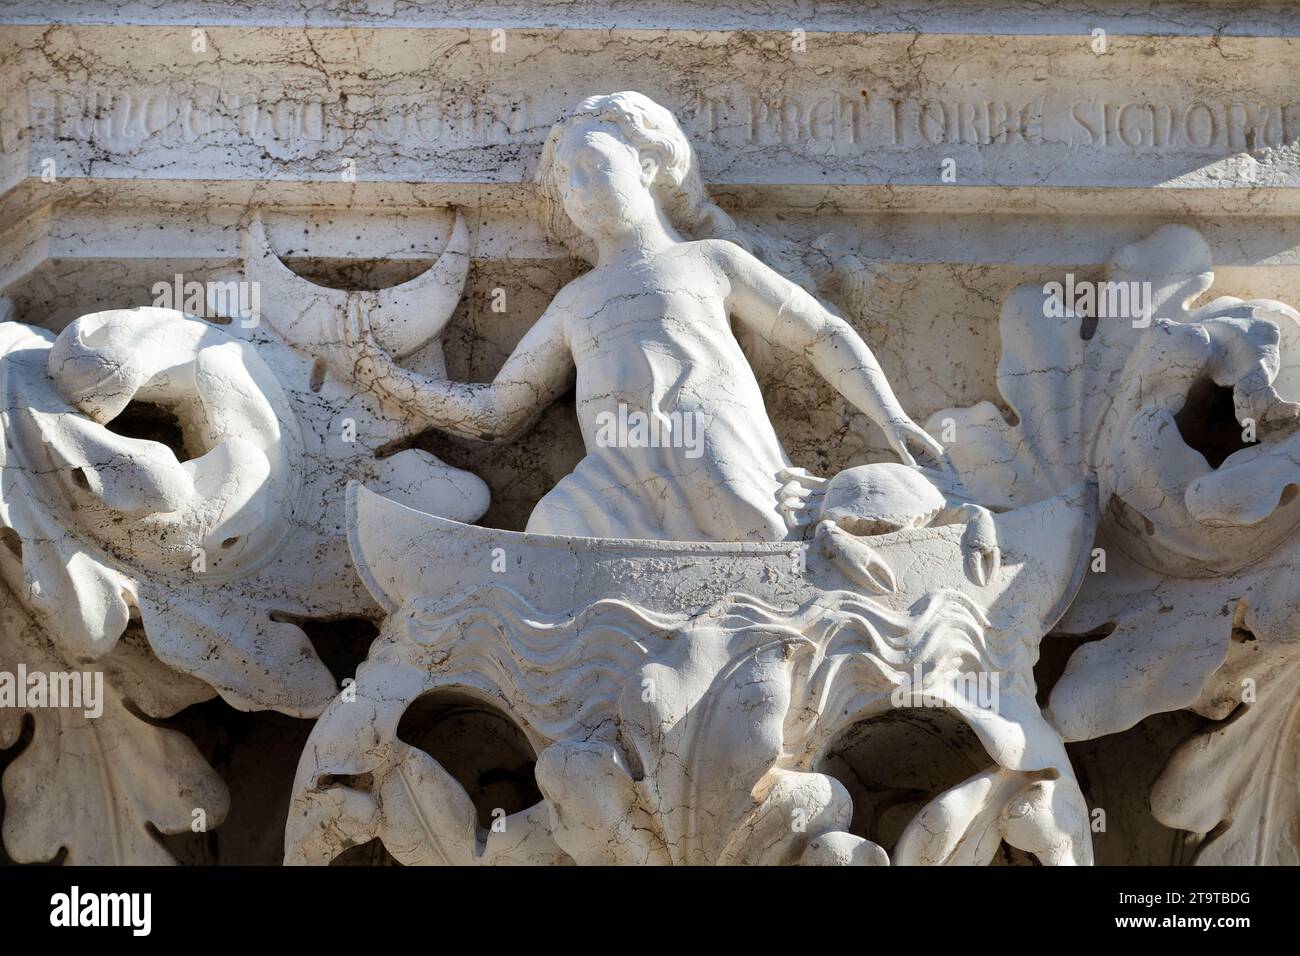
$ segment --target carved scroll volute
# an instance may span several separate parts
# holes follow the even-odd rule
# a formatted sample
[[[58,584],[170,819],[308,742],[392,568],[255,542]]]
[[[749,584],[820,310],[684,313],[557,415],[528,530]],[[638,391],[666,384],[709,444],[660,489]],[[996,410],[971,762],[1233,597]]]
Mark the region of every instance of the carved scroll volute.
[[[23,580],[11,582],[72,660],[95,659],[113,648],[131,619],[140,617],[156,652],[175,668],[202,676],[235,703],[317,710],[333,693],[334,683],[298,628],[270,620],[256,602],[239,604],[256,592],[258,570],[271,564],[290,532],[301,497],[304,446],[296,417],[274,374],[250,347],[211,325],[162,308],[102,312],[80,318],[51,343],[49,334],[12,324],[3,364],[7,456],[0,499],[4,522],[21,544]],[[123,436],[106,427],[133,400],[171,409],[183,432],[181,453],[157,442]],[[244,668],[249,656],[265,652],[285,662],[277,668]],[[223,660],[201,651],[216,641],[231,651]],[[272,631],[280,635],[281,647],[265,639]]]
[[[105,311],[80,318],[58,336],[15,323],[0,324],[1,437],[0,514],[7,548],[2,561],[5,626],[0,634],[0,672],[73,675],[98,687],[94,704],[81,708],[31,698],[0,715],[0,746],[13,742],[25,711],[36,721],[33,741],[6,771],[5,847],[24,863],[50,860],[63,848],[72,863],[167,863],[172,857],[151,832],[183,833],[200,814],[204,827],[219,825],[230,802],[225,786],[184,735],[152,725],[138,714],[162,718],[219,692],[238,705],[312,713],[334,694],[335,684],[298,627],[271,620],[247,583],[275,556],[291,527],[299,498],[303,448],[296,418],[274,374],[246,343],[170,309]],[[172,410],[183,434],[179,448],[118,434],[109,426],[133,401]]]
[[[48,360],[50,379],[65,399],[86,417],[64,416],[45,443],[82,496],[78,516],[105,546],[133,564],[163,572],[187,571],[197,548],[211,555],[207,570],[230,575],[271,554],[288,529],[300,496],[303,441],[295,415],[274,374],[250,346],[194,321],[179,321],[171,310],[142,309],[124,313],[97,313],[79,318],[56,339]],[[132,401],[156,404],[173,410],[183,434],[189,459],[178,462],[174,453],[156,443],[117,436],[103,427]],[[157,541],[156,548],[136,548],[124,537],[129,530],[133,541]]]

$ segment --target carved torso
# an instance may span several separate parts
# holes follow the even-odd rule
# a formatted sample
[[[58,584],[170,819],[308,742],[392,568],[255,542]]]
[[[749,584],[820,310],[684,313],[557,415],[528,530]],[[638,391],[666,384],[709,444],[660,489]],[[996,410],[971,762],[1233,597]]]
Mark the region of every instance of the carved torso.
[[[780,540],[788,534],[777,508],[778,472],[790,464],[767,415],[759,385],[730,327],[726,304],[728,283],[701,243],[684,243],[646,261],[595,270],[573,283],[557,301],[577,370],[577,413],[588,456],[538,506],[528,526],[531,531],[597,536],[686,540]]]

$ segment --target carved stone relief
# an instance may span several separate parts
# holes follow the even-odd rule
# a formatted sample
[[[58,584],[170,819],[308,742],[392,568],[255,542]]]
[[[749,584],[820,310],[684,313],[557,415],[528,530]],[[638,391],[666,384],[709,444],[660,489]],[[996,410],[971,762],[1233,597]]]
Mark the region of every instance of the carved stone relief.
[[[865,49],[828,35],[828,72],[781,75],[769,37],[739,39],[724,82],[700,83],[697,35],[631,36],[621,76],[593,31],[523,34],[499,73],[485,79],[445,29],[429,32],[466,88],[422,93],[401,37],[427,28],[319,28],[318,68],[358,93],[321,92],[296,58],[302,37],[249,26],[195,32],[243,44],[245,63],[205,59],[157,88],[129,59],[162,25],[120,25],[121,46],[74,22],[45,37],[15,24],[0,67],[22,92],[23,117],[0,116],[5,161],[71,177],[57,202],[26,177],[5,199],[18,224],[5,248],[0,354],[0,719],[4,858],[15,863],[568,864],[1087,865],[1097,862],[1300,863],[1297,784],[1300,485],[1300,313],[1279,299],[1300,295],[1282,228],[1233,224],[1242,168],[1261,197],[1292,189],[1300,114],[1274,79],[1238,71],[1215,87],[1183,53],[1206,41],[1200,32],[1117,44],[1113,69],[1098,72],[1085,38],[1024,38],[1009,80],[980,66],[971,37],[882,33]],[[279,780],[231,783],[234,711],[279,729]],[[258,791],[277,811],[276,832],[242,836],[244,858],[209,860],[206,839]],[[65,50],[89,50],[121,84],[107,90],[60,61]],[[1132,210],[1091,221],[1084,206],[1099,189],[1131,190]],[[936,201],[949,162],[973,180],[949,208]],[[152,218],[164,236],[120,244],[114,227]],[[926,86],[928,47],[957,63],[954,75]],[[1223,42],[1249,59],[1272,41],[1238,36]],[[59,254],[73,236],[97,250],[92,263]],[[146,274],[153,304],[85,297],[131,295]],[[1140,103],[1125,84],[1137,74],[1154,82]],[[1054,63],[1049,86],[1015,85]],[[1186,190],[1181,213],[1156,193]],[[123,168],[158,193],[133,192]]]

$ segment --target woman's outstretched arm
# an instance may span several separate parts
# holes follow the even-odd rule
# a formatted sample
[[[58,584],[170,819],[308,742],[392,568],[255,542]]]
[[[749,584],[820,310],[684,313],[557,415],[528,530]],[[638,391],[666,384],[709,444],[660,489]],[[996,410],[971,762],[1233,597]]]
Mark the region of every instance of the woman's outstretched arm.
[[[765,339],[806,357],[823,378],[882,428],[889,443],[905,464],[916,464],[908,446],[909,442],[930,456],[939,467],[950,468],[941,445],[905,413],[871,349],[848,323],[825,308],[812,295],[731,242],[719,241],[709,244],[728,280],[731,288],[728,303],[735,317]]]
[[[367,317],[357,308],[350,308],[341,320],[340,337],[350,379],[385,403],[397,405],[424,423],[460,436],[489,441],[506,439],[519,433],[535,416],[567,389],[574,369],[559,310],[552,305],[526,333],[491,383],[460,383],[425,375],[400,367],[374,339]]]

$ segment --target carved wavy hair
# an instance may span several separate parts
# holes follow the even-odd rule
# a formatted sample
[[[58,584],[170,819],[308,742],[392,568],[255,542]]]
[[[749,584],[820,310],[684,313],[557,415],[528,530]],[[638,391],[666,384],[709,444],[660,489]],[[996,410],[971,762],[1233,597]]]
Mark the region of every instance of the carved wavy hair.
[[[767,235],[751,225],[740,225],[713,201],[703,184],[695,151],[672,113],[645,95],[632,91],[590,96],[553,126],[545,143],[536,176],[542,194],[544,222],[549,234],[586,261],[595,263],[595,245],[575,225],[564,210],[562,168],[556,157],[559,141],[570,126],[581,121],[607,122],[615,125],[628,143],[641,154],[648,152],[658,160],[658,172],[650,187],[667,218],[684,236],[693,239],[723,239],[734,242],[816,295],[816,283],[793,243]]]

